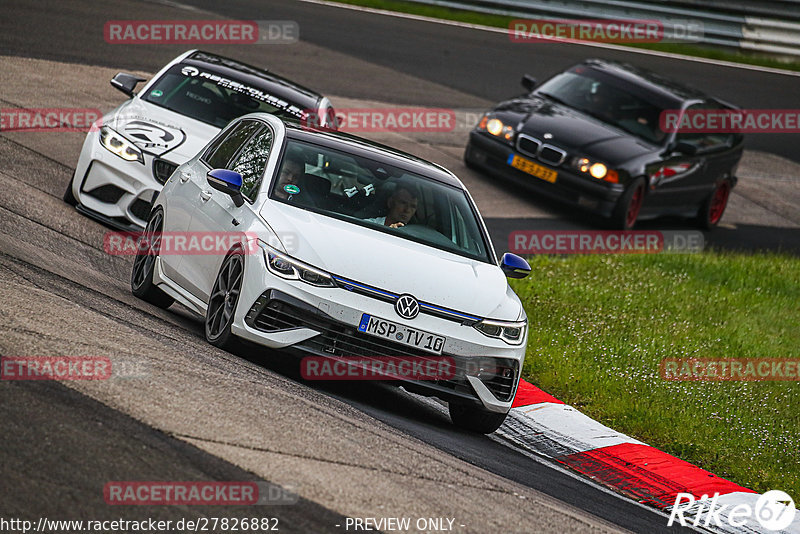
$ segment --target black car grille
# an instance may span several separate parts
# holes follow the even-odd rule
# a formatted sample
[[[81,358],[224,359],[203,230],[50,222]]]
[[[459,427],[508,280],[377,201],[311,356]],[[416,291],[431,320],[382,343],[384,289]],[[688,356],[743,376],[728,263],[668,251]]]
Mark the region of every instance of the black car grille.
[[[165,184],[168,179],[178,166],[178,165],[163,159],[157,158],[153,162],[153,174],[155,179],[161,184]]]
[[[148,220],[152,205],[152,204],[139,198],[133,202],[130,207],[130,210],[133,215],[142,220]]]
[[[103,202],[115,204],[121,198],[125,191],[111,184],[107,184],[85,192],[89,195]]]
[[[522,134],[517,138],[517,150],[524,154],[538,159],[543,162],[553,166],[559,166],[566,158],[567,153],[563,150],[557,147],[548,144],[544,144],[538,139]]]
[[[384,339],[359,332],[355,327],[340,323],[311,309],[303,309],[278,299],[268,300],[266,293],[252,307],[245,320],[256,329],[269,332],[301,327],[307,327],[321,332],[321,334],[295,345],[312,353],[336,357],[381,358],[439,358],[436,355]],[[518,372],[517,360],[510,359],[455,356],[444,354],[442,356],[453,358],[455,365],[455,375],[450,379],[424,382],[464,395],[475,396],[465,376],[469,374],[478,377],[499,401],[509,401],[513,394]]]
[[[519,136],[517,146],[519,151],[525,154],[533,157],[537,157],[538,152],[541,146],[541,142],[535,139],[523,136]]]

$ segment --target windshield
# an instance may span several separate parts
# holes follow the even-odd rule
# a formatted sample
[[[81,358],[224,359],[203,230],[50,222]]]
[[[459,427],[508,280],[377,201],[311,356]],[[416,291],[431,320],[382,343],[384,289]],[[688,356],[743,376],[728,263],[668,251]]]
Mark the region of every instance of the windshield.
[[[296,120],[304,114],[301,106],[276,96],[268,94],[263,90],[188,65],[176,65],[171,68],[148,89],[148,93],[142,96],[143,100],[211,125],[222,128],[235,118],[253,112],[267,112],[281,117]]]
[[[491,263],[485,237],[478,220],[478,215],[464,190],[370,159],[290,139],[287,143],[280,168],[272,184],[270,197],[278,201],[289,203],[299,208],[319,213],[382,232],[388,233],[469,258]]]
[[[585,69],[582,73],[572,71],[560,74],[540,86],[536,93],[588,114],[603,122],[612,125],[653,143],[661,143],[667,136],[659,127],[659,119],[662,108],[609,83],[592,78]]]

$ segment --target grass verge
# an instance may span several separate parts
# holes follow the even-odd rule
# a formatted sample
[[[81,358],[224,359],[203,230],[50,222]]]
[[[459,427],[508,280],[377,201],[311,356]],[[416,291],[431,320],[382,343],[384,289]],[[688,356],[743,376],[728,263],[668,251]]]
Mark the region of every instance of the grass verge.
[[[663,358],[800,358],[800,258],[776,254],[748,254],[712,251],[702,254],[551,256],[530,257],[533,270],[529,278],[511,283],[526,308],[531,327],[523,377],[608,426],[757,491],[780,489],[796,496],[800,493],[800,382],[679,382],[662,380],[658,365]]]
[[[518,17],[494,15],[473,11],[461,10],[438,6],[431,6],[413,2],[388,0],[333,0],[337,3],[352,5],[441,19],[493,27],[508,28],[510,22]],[[630,43],[622,46],[647,49],[667,53],[725,61],[736,63],[795,71],[800,71],[800,61],[785,61],[762,55],[756,54],[737,53],[726,49],[692,44],[672,43]]]

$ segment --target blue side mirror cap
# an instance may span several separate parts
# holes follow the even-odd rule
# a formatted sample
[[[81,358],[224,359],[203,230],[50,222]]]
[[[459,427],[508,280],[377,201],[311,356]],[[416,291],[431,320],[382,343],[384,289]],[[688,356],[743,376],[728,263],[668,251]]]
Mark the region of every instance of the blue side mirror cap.
[[[531,273],[531,268],[527,261],[521,257],[512,253],[506,253],[502,256],[500,267],[507,277],[512,278],[521,279],[526,277]]]
[[[241,190],[242,182],[242,176],[237,172],[226,169],[214,169],[209,171],[207,177],[209,184],[216,189],[226,192],[238,192]]]
[[[231,197],[237,207],[240,207],[244,201],[241,193],[242,181],[242,175],[237,172],[226,169],[213,169],[207,173],[207,181],[212,188],[227,194]]]

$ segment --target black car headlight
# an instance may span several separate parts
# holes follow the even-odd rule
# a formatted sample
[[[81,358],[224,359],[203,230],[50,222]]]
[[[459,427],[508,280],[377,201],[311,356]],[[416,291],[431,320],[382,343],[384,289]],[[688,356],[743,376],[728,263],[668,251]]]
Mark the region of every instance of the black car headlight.
[[[500,339],[512,345],[518,345],[522,343],[527,325],[527,321],[510,322],[487,320],[480,321],[473,326],[483,334],[489,337]]]
[[[290,280],[299,280],[314,286],[321,287],[337,287],[329,274],[314,267],[282,253],[263,243],[259,243],[263,251],[265,261],[269,271],[279,277]]]
[[[100,130],[99,141],[102,146],[117,156],[127,161],[137,161],[144,165],[144,157],[142,151],[132,142],[114,130],[104,125]]]
[[[510,125],[503,123],[500,119],[491,117],[489,114],[485,114],[477,126],[477,130],[486,132],[492,135],[509,141],[513,139],[514,133],[514,128]]]
[[[580,173],[587,174],[596,179],[606,181],[612,183],[619,183],[619,175],[617,171],[609,168],[604,163],[590,160],[589,158],[583,157],[577,157],[572,160],[572,167]]]

